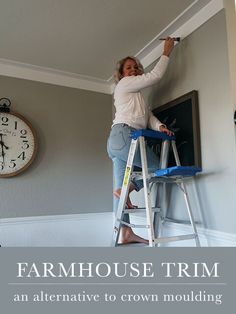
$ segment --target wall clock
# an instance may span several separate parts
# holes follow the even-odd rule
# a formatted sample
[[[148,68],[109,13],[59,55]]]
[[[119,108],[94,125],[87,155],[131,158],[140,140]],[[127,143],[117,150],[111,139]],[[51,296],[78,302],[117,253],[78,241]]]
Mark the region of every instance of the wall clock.
[[[9,177],[15,176],[24,171],[31,165],[36,156],[38,145],[35,131],[30,122],[20,114],[10,111],[10,100],[6,98],[1,98],[0,101],[0,178]]]

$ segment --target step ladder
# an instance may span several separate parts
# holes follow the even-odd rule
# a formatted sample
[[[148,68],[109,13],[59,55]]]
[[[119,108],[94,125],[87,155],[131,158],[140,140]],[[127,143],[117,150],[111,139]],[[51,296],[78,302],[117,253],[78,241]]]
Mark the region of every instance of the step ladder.
[[[200,243],[195,223],[190,204],[185,182],[186,178],[194,179],[195,175],[199,172],[201,172],[201,168],[193,166],[181,166],[176,146],[175,136],[169,136],[161,132],[149,130],[138,130],[131,133],[131,138],[132,138],[122,186],[120,198],[114,224],[112,240],[112,246],[118,246],[118,242],[120,230],[122,224],[133,228],[147,228],[149,245],[151,247],[155,247],[162,243],[192,239],[194,239],[197,247],[199,247]],[[193,233],[169,237],[162,237],[162,227],[166,217],[166,213],[162,207],[158,207],[152,208],[151,199],[150,183],[157,183],[158,186],[161,185],[165,188],[167,183],[176,184],[181,192],[183,193],[189,219]],[[131,178],[143,178],[145,208],[141,209],[127,209],[126,205]],[[147,163],[145,138],[154,138],[162,140],[160,160],[160,169],[152,173],[148,173],[148,167]],[[133,213],[138,211],[142,211],[146,212],[146,225],[136,225],[123,221],[123,215],[127,213]],[[133,171],[133,167],[134,157],[137,150],[140,148],[142,171],[138,173]],[[168,167],[168,161],[170,148],[172,148],[176,164],[176,167]]]

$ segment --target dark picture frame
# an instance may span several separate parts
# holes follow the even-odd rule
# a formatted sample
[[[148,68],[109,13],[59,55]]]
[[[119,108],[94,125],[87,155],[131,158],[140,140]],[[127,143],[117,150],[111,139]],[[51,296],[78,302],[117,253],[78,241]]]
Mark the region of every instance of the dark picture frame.
[[[201,156],[200,133],[199,112],[198,97],[198,93],[195,89],[161,106],[154,109],[153,114],[164,124],[171,130],[175,133],[176,139],[176,144],[180,159],[181,165],[186,166],[194,166],[201,167]],[[169,159],[169,166],[176,166],[173,154],[170,154]]]

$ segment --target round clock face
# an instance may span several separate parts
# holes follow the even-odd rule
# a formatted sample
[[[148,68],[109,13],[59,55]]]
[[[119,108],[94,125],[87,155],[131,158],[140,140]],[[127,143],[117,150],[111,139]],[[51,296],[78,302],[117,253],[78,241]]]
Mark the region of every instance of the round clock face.
[[[16,175],[28,168],[34,159],[36,155],[37,147],[36,135],[34,130],[29,122],[25,118],[18,114],[14,113],[10,113],[0,112],[0,177],[8,177]]]

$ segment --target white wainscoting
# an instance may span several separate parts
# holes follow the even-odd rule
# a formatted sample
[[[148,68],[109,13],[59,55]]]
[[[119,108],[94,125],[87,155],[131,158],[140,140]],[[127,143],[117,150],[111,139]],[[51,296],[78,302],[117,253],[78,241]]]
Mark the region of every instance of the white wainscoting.
[[[113,215],[111,212],[105,213],[95,213],[71,215],[60,215],[52,216],[30,217],[3,219],[0,220],[0,244],[4,247],[109,247],[111,242],[112,233]],[[231,234],[218,231],[206,229],[198,226],[198,229],[201,246],[208,247],[217,247],[221,246],[236,247],[236,234]],[[168,222],[165,225],[163,236],[171,236],[179,234],[191,233],[190,226]],[[185,240],[187,241],[173,242],[161,246],[182,246],[192,247],[196,245],[193,240]],[[145,223],[143,216],[131,216],[131,222],[141,224]],[[139,229],[138,234],[146,238],[146,229]]]
[[[17,247],[21,246],[26,247],[75,247],[87,247],[110,246],[111,242],[113,217],[112,213],[98,213],[94,214],[91,213],[87,214],[63,215],[32,217],[5,219],[0,219],[0,244],[4,247]]]

